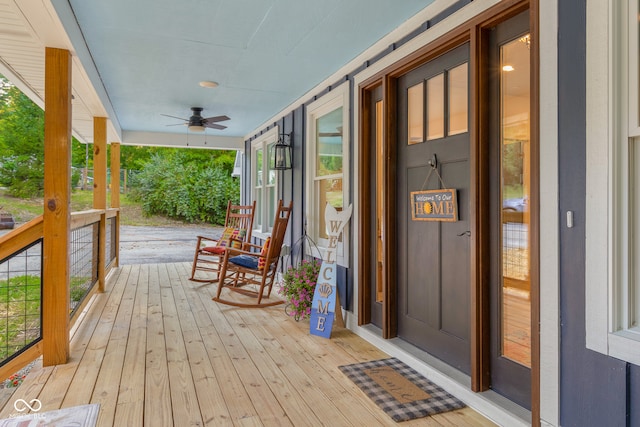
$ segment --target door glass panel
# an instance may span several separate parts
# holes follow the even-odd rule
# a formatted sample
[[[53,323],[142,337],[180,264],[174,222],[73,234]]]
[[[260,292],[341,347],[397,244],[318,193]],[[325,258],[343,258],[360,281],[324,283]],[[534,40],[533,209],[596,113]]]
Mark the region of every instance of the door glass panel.
[[[427,80],[427,140],[431,140],[444,137],[444,73],[441,73]]]
[[[423,142],[424,128],[424,84],[422,81],[421,83],[413,86],[407,90],[408,132],[408,143],[409,145]]]
[[[500,85],[501,181],[502,265],[501,334],[502,356],[528,367],[531,367],[530,250],[530,211],[529,207],[531,174],[530,167],[530,92],[529,35],[506,43],[500,47]]]
[[[449,98],[448,135],[454,135],[464,133],[468,131],[468,67],[466,62],[450,70],[448,74],[448,94]]]
[[[383,296],[384,264],[383,239],[383,223],[384,201],[385,197],[384,190],[383,170],[384,162],[383,137],[383,105],[382,101],[378,101],[375,106],[376,136],[376,183],[377,187],[376,196],[376,287],[376,302],[383,302]],[[420,100],[420,109],[422,112],[422,94]],[[421,89],[423,85],[419,84]],[[422,133],[419,138],[422,139]]]

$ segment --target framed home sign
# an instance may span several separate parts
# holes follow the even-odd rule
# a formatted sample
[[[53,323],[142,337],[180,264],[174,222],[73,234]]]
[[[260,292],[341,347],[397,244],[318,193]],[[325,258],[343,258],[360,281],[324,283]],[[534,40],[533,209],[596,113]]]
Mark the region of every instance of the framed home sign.
[[[415,191],[410,193],[411,208],[412,220],[417,221],[437,221],[454,222],[458,220],[457,189],[438,189],[436,190],[431,190]]]

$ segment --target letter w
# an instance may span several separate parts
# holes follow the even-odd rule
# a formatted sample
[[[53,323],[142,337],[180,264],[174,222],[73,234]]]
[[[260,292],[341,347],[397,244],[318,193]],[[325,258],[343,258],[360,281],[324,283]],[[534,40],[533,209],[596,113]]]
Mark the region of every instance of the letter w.
[[[332,234],[335,234],[339,233],[342,223],[342,221],[335,220],[337,221],[330,221],[330,227]]]

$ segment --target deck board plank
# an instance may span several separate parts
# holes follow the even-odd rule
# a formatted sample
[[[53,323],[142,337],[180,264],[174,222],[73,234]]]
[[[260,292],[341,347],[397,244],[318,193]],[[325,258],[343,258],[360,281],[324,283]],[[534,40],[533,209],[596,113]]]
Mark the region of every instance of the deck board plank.
[[[107,282],[106,292],[95,296],[74,332],[71,342],[71,356],[69,364],[45,368],[38,362],[14,395],[1,409],[0,417],[16,416],[13,406],[15,399],[41,399],[45,411],[91,402],[101,404],[98,426],[232,425],[237,426],[330,425],[345,426],[375,425],[390,426],[397,425],[337,368],[341,365],[389,356],[346,329],[335,328],[331,340],[309,335],[309,322],[296,322],[285,315],[282,306],[260,309],[246,309],[226,306],[211,301],[217,285],[204,285],[186,280],[190,272],[189,263],[124,266],[116,269]],[[447,426],[482,427],[495,425],[470,408],[402,423],[406,426]]]
[[[214,325],[218,315],[208,289],[212,286],[207,284],[203,285],[190,283],[186,288],[191,296],[191,302],[196,323],[200,331],[207,354],[214,368],[215,379],[221,391],[222,396],[227,407],[228,414],[235,425],[242,426],[261,426],[260,418],[250,398],[248,393],[239,376],[234,366],[234,362],[228,353]]]
[[[147,265],[140,267],[140,272],[137,278],[137,287],[128,282],[127,286],[136,289],[130,322],[130,327],[126,343],[126,348],[121,369],[121,378],[115,415],[115,419],[123,425],[143,425],[144,410],[146,335],[147,322],[149,270]]]
[[[147,344],[145,366],[145,396],[153,396],[153,398],[145,398],[145,412],[144,425],[149,427],[169,425],[173,422],[171,398],[165,339],[159,279],[159,267],[156,263],[149,267],[149,282],[148,286],[149,292],[148,296],[146,340]]]
[[[173,266],[165,264],[160,267],[160,290],[162,305],[168,368],[172,403],[173,419],[183,425],[202,425],[202,417],[197,402],[197,396],[193,382],[177,308],[172,284],[177,282],[179,287],[179,279]]]
[[[234,328],[227,317],[228,313],[237,309],[232,307],[220,305],[211,301],[210,305],[212,313],[217,314],[214,325],[227,353],[233,362],[233,366],[251,401],[263,426],[276,426],[294,425],[269,388],[267,383],[252,360]],[[229,406],[234,404],[230,401]]]
[[[192,282],[187,281],[188,271],[180,269],[178,273],[180,286],[174,286],[173,291],[180,318],[180,322],[192,375],[192,380],[195,386],[198,402],[204,425],[229,425],[231,418],[221,390],[216,378],[214,367],[215,362],[210,359],[204,344],[206,337],[202,336],[197,324],[194,313],[197,308],[196,304],[191,304],[187,294]]]

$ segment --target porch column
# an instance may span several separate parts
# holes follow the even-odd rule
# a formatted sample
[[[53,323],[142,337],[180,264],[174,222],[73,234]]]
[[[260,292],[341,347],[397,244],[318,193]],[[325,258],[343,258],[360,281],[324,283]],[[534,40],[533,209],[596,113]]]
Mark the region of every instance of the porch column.
[[[104,292],[105,281],[106,253],[105,240],[106,242],[106,215],[105,210],[107,207],[107,141],[106,117],[94,117],[94,153],[93,151],[94,171],[93,208],[103,210],[99,226],[98,247],[98,287],[99,292]]]
[[[118,209],[115,219],[115,232],[112,236],[115,246],[115,266],[119,266],[119,247],[120,207],[120,143],[112,142],[111,145],[111,168],[110,166],[111,174],[111,207]]]
[[[66,363],[69,355],[69,252],[70,245],[71,143],[71,56],[68,50],[46,47],[45,52],[45,124],[44,155],[43,274],[43,324],[42,328],[43,340],[43,365],[48,366]]]

